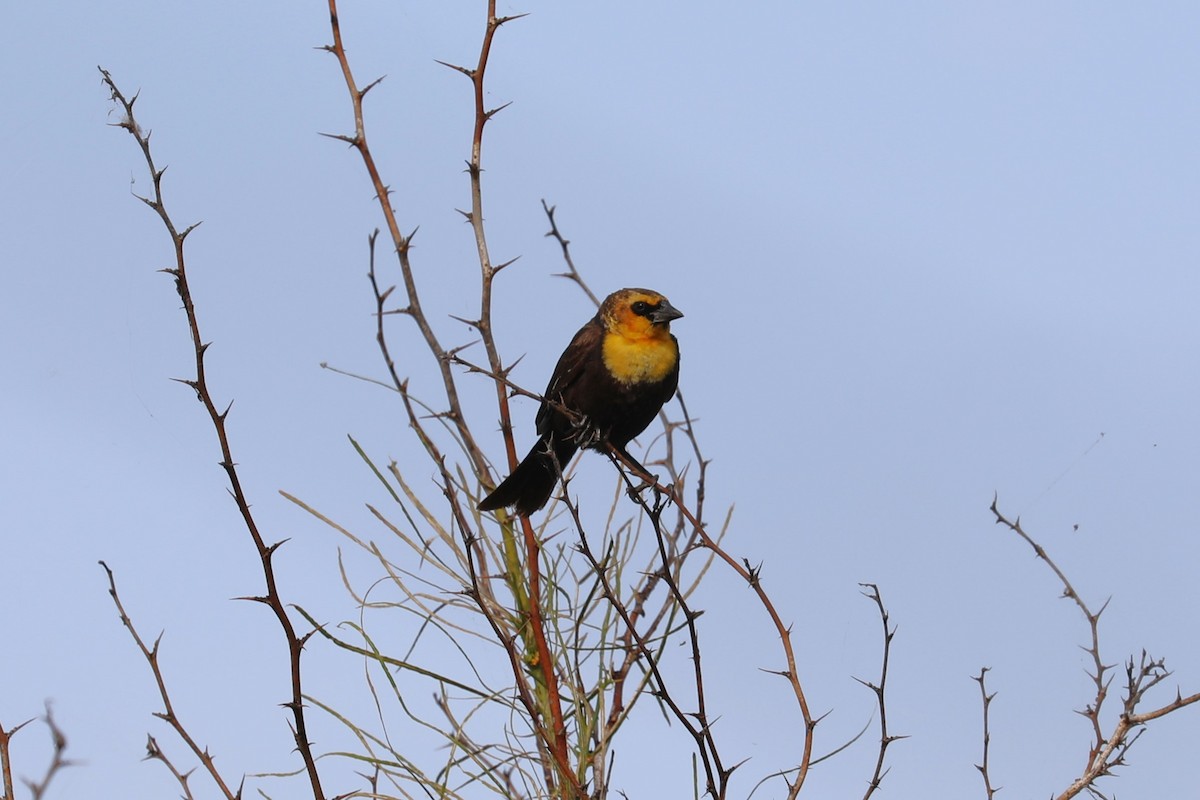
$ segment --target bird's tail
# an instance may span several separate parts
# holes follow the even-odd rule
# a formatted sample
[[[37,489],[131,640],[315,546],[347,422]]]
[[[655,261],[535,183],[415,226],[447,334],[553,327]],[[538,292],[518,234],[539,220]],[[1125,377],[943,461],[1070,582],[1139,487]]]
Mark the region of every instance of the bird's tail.
[[[577,449],[577,444],[570,442],[555,442],[553,457],[547,440],[540,439],[533,448],[507,478],[479,503],[479,510],[487,511],[513,506],[518,514],[528,515],[543,507],[548,500],[558,479],[560,469],[564,469]]]

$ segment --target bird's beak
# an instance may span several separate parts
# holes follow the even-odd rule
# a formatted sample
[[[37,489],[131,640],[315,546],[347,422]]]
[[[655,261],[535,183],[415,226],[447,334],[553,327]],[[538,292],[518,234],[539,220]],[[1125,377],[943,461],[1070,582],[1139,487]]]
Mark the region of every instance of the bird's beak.
[[[683,313],[671,305],[668,301],[664,299],[658,308],[649,315],[651,322],[655,324],[666,324],[675,319],[683,317]]]

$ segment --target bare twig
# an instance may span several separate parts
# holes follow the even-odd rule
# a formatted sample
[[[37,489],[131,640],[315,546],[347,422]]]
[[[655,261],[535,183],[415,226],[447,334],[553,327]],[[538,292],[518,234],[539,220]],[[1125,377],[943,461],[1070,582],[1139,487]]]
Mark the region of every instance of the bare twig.
[[[990,765],[990,705],[995,696],[995,693],[988,694],[986,687],[986,674],[990,668],[982,667],[979,675],[973,678],[979,685],[981,694],[983,729],[982,735],[983,743],[982,763],[976,765],[984,783],[987,800],[992,800],[1001,787],[993,787],[991,782]]]
[[[330,135],[352,146],[360,155],[386,223],[386,228],[394,246],[405,292],[405,304],[400,310],[414,321],[427,347],[437,360],[443,387],[450,407],[447,417],[452,421],[477,473],[487,474],[486,458],[476,443],[461,408],[455,379],[444,349],[437,337],[423,309],[410,259],[410,251],[413,234],[403,235],[390,199],[391,189],[384,183],[370,148],[364,123],[363,100],[367,93],[378,81],[360,90],[355,79],[343,43],[336,0],[328,0],[333,43],[322,48],[335,56],[341,69],[353,109],[354,135]],[[398,376],[393,375],[397,388],[401,388]],[[389,289],[382,293],[384,297],[391,293]]]
[[[600,301],[583,279],[581,275],[575,266],[569,248],[570,242],[560,232],[555,219],[556,206],[550,206],[543,198],[541,202],[551,228],[544,236],[553,237],[561,247],[563,259],[567,267],[567,273],[557,273],[559,277],[567,278],[577,284],[581,290],[585,293],[595,306],[599,307]]]
[[[161,762],[172,775],[179,785],[186,800],[193,800],[194,796],[188,782],[192,771],[181,772],[160,748],[156,740],[152,735],[148,735],[147,739],[145,760],[155,760]],[[239,788],[238,797],[242,794]]]
[[[161,633],[151,647],[147,645],[124,608],[116,587],[114,573],[104,561],[99,561],[105,571],[109,585],[109,593],[118,611],[120,620],[130,633],[140,651],[150,667],[162,701],[164,710],[154,714],[169,725],[199,761],[226,800],[234,800],[237,796],[217,769],[208,748],[200,746],[176,713],[158,659]],[[147,757],[157,757],[156,753],[150,752]],[[151,737],[151,741],[157,751],[157,745]],[[166,763],[165,759],[158,758]]]
[[[884,641],[881,670],[878,684],[856,679],[875,694],[879,710],[880,740],[876,765],[863,800],[868,800],[879,787],[883,778],[886,774],[885,761],[887,748],[893,742],[906,737],[889,733],[887,721],[887,710],[885,697],[890,657],[890,646],[897,630],[889,625],[889,615],[884,605],[877,586],[870,583],[864,583],[859,585],[864,589],[863,594],[875,603],[879,612],[883,628]]]

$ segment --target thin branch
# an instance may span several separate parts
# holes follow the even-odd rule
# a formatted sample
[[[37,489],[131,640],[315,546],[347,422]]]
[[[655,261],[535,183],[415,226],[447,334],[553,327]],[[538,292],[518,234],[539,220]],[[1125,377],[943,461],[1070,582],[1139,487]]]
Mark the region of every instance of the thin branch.
[[[180,786],[186,800],[193,800],[194,796],[188,782],[192,771],[181,772],[166,755],[161,749],[153,736],[148,735],[147,739],[145,760],[156,760],[162,763],[172,775]],[[238,797],[242,793],[239,788]]]
[[[581,290],[585,293],[595,306],[599,307],[600,301],[583,279],[581,275],[575,266],[569,249],[570,241],[563,236],[558,227],[555,218],[556,206],[549,206],[543,198],[542,205],[550,225],[550,231],[545,234],[546,237],[553,237],[560,245],[563,259],[567,267],[567,273],[557,273],[559,277],[567,278],[577,284]]]
[[[890,648],[897,629],[889,626],[889,615],[884,605],[877,586],[870,583],[859,584],[864,589],[863,594],[875,603],[879,612],[883,628],[884,641],[881,670],[878,684],[858,680],[875,694],[879,710],[880,732],[880,740],[877,761],[863,800],[868,800],[878,788],[887,772],[884,768],[887,748],[893,742],[906,737],[890,734],[888,729],[886,700],[885,696],[890,658]]]
[[[986,674],[990,668],[982,667],[979,675],[973,678],[979,685],[981,694],[983,727],[982,738],[983,747],[982,762],[976,766],[980,773],[984,783],[987,800],[992,800],[1001,787],[993,787],[991,782],[990,765],[990,705],[996,693],[988,694],[986,687]]]
[[[705,774],[706,790],[713,798],[724,798],[727,775],[722,772],[711,732],[702,715],[685,712],[678,704],[670,691],[668,682],[659,669],[658,661],[626,606],[620,599],[608,576],[608,570],[596,555],[590,544],[576,506],[565,492],[564,501],[573,520],[580,539],[578,548],[588,561],[611,605],[621,618],[628,638],[632,640],[643,663],[653,677],[655,695],[670,711],[672,716],[679,721],[695,741]],[[662,575],[669,571],[664,569]]]
[[[201,747],[192,736],[175,711],[158,659],[161,634],[151,646],[147,646],[125,609],[118,593],[113,572],[104,561],[99,561],[106,573],[109,585],[109,593],[118,611],[120,620],[130,633],[140,651],[150,667],[162,701],[164,710],[154,715],[166,722],[191,751],[217,786],[222,795],[229,800],[234,800],[237,796],[218,771],[207,747]]]
[[[1088,622],[1091,642],[1084,650],[1090,655],[1092,670],[1088,674],[1096,690],[1093,701],[1079,713],[1090,721],[1093,737],[1085,765],[1079,776],[1055,800],[1069,800],[1084,791],[1099,794],[1094,785],[1097,779],[1111,775],[1116,767],[1124,765],[1126,754],[1140,735],[1145,723],[1200,701],[1200,693],[1184,697],[1178,691],[1175,700],[1153,711],[1142,713],[1137,711],[1146,693],[1170,675],[1161,659],[1152,659],[1143,651],[1140,662],[1136,665],[1131,657],[1126,663],[1126,684],[1121,713],[1112,730],[1106,734],[1101,719],[1101,712],[1107,698],[1112,679],[1107,673],[1113,666],[1103,664],[1100,647],[1099,620],[1107,606],[1107,602],[1095,612],[1084,602],[1066,575],[1048,555],[1043,547],[1022,528],[1019,518],[1010,521],[999,509],[997,495],[990,507],[995,522],[1016,534],[1033,549],[1037,558],[1045,562],[1063,586],[1063,596],[1072,599]]]
[[[708,534],[702,520],[706,463],[700,453],[691,418],[679,392],[679,400],[684,417],[683,426],[700,466],[695,512],[688,509],[675,485],[664,486],[653,476],[644,473],[640,465],[628,462],[621,454],[610,448],[609,457],[626,468],[620,471],[629,493],[653,521],[661,544],[663,535],[656,519],[662,508],[656,504],[654,508],[645,500],[643,492],[648,489],[674,503],[680,512],[679,529],[686,525],[690,531],[686,550],[698,545],[709,549],[713,556],[727,564],[752,587],[780,636],[787,664],[787,670],[775,672],[786,678],[791,686],[805,724],[804,744],[795,780],[788,783],[788,799],[795,798],[802,787],[812,761],[813,731],[817,722],[810,714],[805,696],[797,675],[796,661],[789,628],[784,625],[759,580],[759,571],[737,561]],[[555,239],[560,245],[569,272],[560,275],[573,281],[598,305],[597,299],[574,266],[569,249],[569,242],[558,228],[555,218],[555,208],[543,201],[543,208],[552,229],[546,235]],[[711,765],[704,761],[704,753],[715,752],[715,742],[703,742],[703,735],[710,735],[707,723],[701,718],[702,728],[688,730],[703,731],[699,742],[702,764],[707,772],[709,793],[715,789]],[[703,715],[703,685],[699,655],[694,649],[693,654],[697,673],[697,686]],[[691,640],[693,648],[698,647],[693,625],[694,615],[685,612],[685,618],[692,634]],[[674,428],[664,411],[659,414],[668,433]],[[637,486],[630,478],[631,473],[645,482]],[[732,771],[727,771],[719,770],[725,779]],[[668,455],[667,464],[673,464],[673,459]]]
[[[456,383],[443,347],[435,334],[422,306],[410,257],[412,235],[404,235],[390,201],[390,189],[382,179],[368,142],[364,120],[363,101],[365,91],[358,89],[343,43],[336,0],[328,0],[328,5],[333,43],[323,48],[334,55],[338,61],[352,106],[355,130],[354,135],[339,137],[358,151],[368,175],[396,253],[406,297],[403,310],[415,323],[426,345],[437,361],[442,384],[450,407],[448,416],[453,422],[477,473],[486,474],[487,462],[468,425],[460,403]]]
[[[107,71],[100,69],[104,83],[122,112],[121,121],[117,125],[131,134],[141,150],[152,180],[153,197],[143,199],[157,214],[170,235],[174,249],[175,265],[163,271],[174,278],[177,292],[182,302],[194,350],[196,378],[182,381],[192,388],[206,409],[218,441],[222,465],[230,484],[230,491],[261,562],[266,594],[252,599],[270,606],[284,635],[289,655],[291,698],[285,705],[292,712],[294,741],[303,760],[315,800],[325,800],[308,736],[304,711],[300,659],[305,639],[297,635],[277,588],[273,556],[280,543],[269,545],[265,542],[250,509],[233,456],[226,428],[229,407],[219,409],[211,394],[207,379],[205,356],[209,344],[203,341],[189,284],[184,249],[185,240],[196,224],[179,231],[174,224],[164,203],[162,185],[163,169],[157,168],[151,152],[148,134],[144,134],[133,113],[136,97],[129,99],[120,91]]]
[[[486,125],[500,109],[487,109],[485,105],[486,91],[485,81],[495,36],[502,25],[523,16],[497,17],[495,0],[488,0],[485,29],[475,69],[457,68],[472,81],[474,105],[474,123],[467,171],[470,183],[471,211],[466,214],[474,232],[481,277],[480,318],[472,324],[479,330],[492,372],[505,374],[491,325],[493,281],[503,266],[493,266],[484,223],[482,176],[483,133]],[[553,794],[555,784],[561,781],[567,798],[578,796],[581,792],[568,756],[568,741],[561,703],[558,673],[547,641],[542,616],[541,545],[527,517],[520,519],[524,548],[524,564],[526,585],[522,593],[526,599],[520,609],[528,624],[520,629],[528,632],[537,656],[531,670],[539,687],[546,694],[542,708],[542,724],[549,727],[548,743],[559,777],[548,786]],[[495,386],[504,443],[510,470],[517,466],[518,456],[513,437],[508,397],[502,382],[496,381]],[[502,525],[502,535],[507,541],[512,535],[511,520]],[[488,469],[480,469],[477,461],[475,474],[488,481]]]
[[[628,461],[611,446],[608,451],[610,458],[624,466],[621,474],[632,497],[648,511],[649,507],[644,498],[644,491],[648,489],[670,499],[690,525],[701,546],[706,547],[748,584],[755,594],[779,635],[787,668],[775,672],[787,680],[802,716],[805,727],[800,760],[796,770],[796,778],[788,783],[787,800],[794,800],[802,788],[812,761],[813,732],[819,720],[812,716],[797,671],[797,661],[789,627],[783,621],[762,584],[760,567],[751,567],[748,561],[739,562],[710,536],[673,486],[664,486],[653,476],[643,472],[639,465]],[[640,482],[635,484],[631,476],[637,476]]]

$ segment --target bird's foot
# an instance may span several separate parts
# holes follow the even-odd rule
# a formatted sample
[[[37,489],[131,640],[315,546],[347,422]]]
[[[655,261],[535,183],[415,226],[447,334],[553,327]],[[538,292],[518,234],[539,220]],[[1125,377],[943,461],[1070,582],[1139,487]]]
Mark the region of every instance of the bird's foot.
[[[602,433],[587,415],[577,414],[571,420],[571,427],[570,440],[574,442],[582,449],[595,448],[603,439]]]
[[[654,501],[653,505],[657,505],[661,498],[661,493],[658,488],[658,476],[647,473],[637,476],[641,478],[641,482],[636,485],[632,485],[627,489],[627,493],[635,502],[641,500],[644,492],[648,489],[653,489],[654,497]]]

